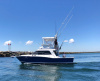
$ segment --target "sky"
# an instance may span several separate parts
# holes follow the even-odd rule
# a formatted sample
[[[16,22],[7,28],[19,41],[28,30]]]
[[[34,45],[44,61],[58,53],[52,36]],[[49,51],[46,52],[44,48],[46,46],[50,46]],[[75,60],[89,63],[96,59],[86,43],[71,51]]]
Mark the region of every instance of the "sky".
[[[65,19],[67,20],[64,22],[68,24],[63,26],[62,27],[58,33],[58,34],[62,33],[61,34],[58,40],[60,46],[63,41],[65,40],[69,41],[70,39],[74,39],[74,43],[64,42],[64,43],[61,50],[59,51],[72,52],[76,52],[95,51],[100,51],[100,0],[0,0],[0,51],[8,51],[8,47],[7,42],[10,42],[11,44],[11,51],[34,51],[38,49],[41,46],[42,42],[42,37],[54,37],[56,32],[57,32]],[[64,31],[63,29],[64,27]]]

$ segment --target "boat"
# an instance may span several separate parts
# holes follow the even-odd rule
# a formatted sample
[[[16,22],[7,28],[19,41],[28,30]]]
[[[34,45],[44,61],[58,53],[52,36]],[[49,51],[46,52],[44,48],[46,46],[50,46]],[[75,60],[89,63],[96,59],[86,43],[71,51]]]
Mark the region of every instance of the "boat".
[[[15,58],[17,56],[13,55],[12,54],[11,58]]]
[[[37,50],[33,53],[32,54],[22,55],[16,57],[22,64],[26,63],[39,64],[69,64],[70,62],[70,64],[74,63],[73,60],[74,62],[74,57],[67,57],[63,56],[65,57],[60,57],[59,54],[59,50],[60,50],[57,39],[57,35],[53,36],[55,37],[42,37],[43,41],[42,46]]]

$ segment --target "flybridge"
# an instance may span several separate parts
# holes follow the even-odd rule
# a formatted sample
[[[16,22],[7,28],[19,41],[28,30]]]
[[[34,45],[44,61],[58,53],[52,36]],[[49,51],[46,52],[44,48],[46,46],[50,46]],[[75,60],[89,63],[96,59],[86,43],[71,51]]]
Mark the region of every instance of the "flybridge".
[[[49,48],[54,49],[54,45],[55,37],[42,37],[43,41],[42,48],[46,48],[51,49]]]

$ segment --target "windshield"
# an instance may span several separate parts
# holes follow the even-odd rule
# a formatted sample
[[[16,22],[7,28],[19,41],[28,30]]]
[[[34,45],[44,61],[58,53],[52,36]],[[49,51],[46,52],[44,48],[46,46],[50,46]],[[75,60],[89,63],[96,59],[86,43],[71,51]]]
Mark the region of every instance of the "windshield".
[[[51,55],[50,51],[35,51],[34,54],[43,55]]]

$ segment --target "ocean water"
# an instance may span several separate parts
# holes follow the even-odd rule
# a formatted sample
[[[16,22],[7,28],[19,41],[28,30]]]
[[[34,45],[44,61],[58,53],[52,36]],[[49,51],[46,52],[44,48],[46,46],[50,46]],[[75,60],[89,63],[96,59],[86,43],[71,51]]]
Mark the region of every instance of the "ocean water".
[[[22,64],[16,59],[18,58],[4,57],[0,57],[0,81],[100,81],[100,53],[85,53],[81,54],[70,54],[65,56],[73,56],[75,57],[74,62],[77,62],[77,64],[55,65],[42,65],[26,64]]]

